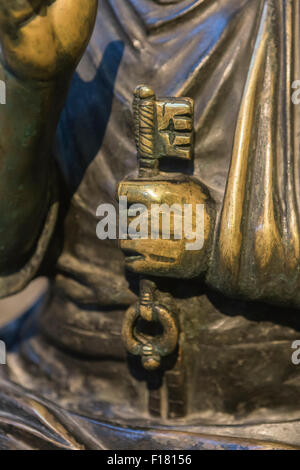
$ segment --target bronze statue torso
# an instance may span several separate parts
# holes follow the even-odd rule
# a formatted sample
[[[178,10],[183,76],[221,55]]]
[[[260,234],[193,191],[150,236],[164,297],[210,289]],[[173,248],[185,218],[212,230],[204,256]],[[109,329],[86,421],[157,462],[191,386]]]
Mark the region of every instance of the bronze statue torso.
[[[100,8],[93,37],[73,79],[67,102],[62,114],[57,134],[55,153],[60,176],[60,219],[42,271],[55,273],[51,297],[39,320],[43,331],[23,340],[18,352],[10,358],[10,377],[35,393],[56,402],[61,408],[93,418],[144,425],[145,419],[151,419],[153,424],[161,422],[161,387],[169,390],[169,414],[163,418],[178,418],[177,425],[184,424],[189,426],[223,424],[228,426],[226,434],[235,434],[230,425],[294,420],[299,418],[300,402],[297,386],[300,374],[291,363],[291,342],[298,337],[300,322],[293,293],[285,306],[272,306],[268,288],[258,293],[255,284],[246,287],[218,268],[223,262],[215,241],[212,266],[200,280],[162,280],[159,287],[165,302],[172,295],[180,312],[184,338],[182,344],[183,363],[172,372],[175,359],[171,358],[164,374],[147,374],[136,360],[127,358],[120,336],[124,312],[137,299],[137,276],[126,273],[123,255],[116,241],[99,241],[95,235],[97,221],[96,210],[100,203],[116,203],[116,186],[127,174],[135,171],[136,164],[131,107],[132,91],[138,83],[150,83],[159,96],[188,96],[195,100],[195,155],[193,173],[207,187],[216,203],[217,222],[221,216],[238,119],[257,52],[262,26],[266,22],[270,37],[274,34],[266,18],[283,15],[283,2],[256,0],[184,0],[171,3],[152,0],[104,0]],[[280,42],[282,38],[273,38],[278,49],[266,46],[266,64],[273,60],[270,75],[276,68],[276,50],[283,61],[287,54]],[[256,109],[266,107],[265,118],[274,110],[267,106],[272,97],[260,98],[273,80],[267,75],[258,79],[261,94]],[[266,131],[258,116],[252,125],[262,148],[266,148],[262,135]],[[257,228],[255,197],[246,212]],[[254,173],[263,189],[264,169],[260,160]],[[246,257],[251,249],[246,232],[244,242]],[[285,294],[280,292],[274,302],[286,301]],[[284,199],[281,180],[279,175],[279,198]],[[256,187],[254,180],[249,177],[250,187]],[[249,302],[258,299],[261,303]]]

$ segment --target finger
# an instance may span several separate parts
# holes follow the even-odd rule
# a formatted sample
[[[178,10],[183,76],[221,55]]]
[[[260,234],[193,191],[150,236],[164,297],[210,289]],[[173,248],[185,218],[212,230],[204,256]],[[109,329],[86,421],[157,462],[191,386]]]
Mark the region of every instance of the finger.
[[[57,0],[62,7],[65,8],[65,6],[69,7],[69,6],[73,5],[73,7],[77,9],[78,8],[82,10],[83,12],[87,10],[91,6],[93,9],[95,5],[98,5],[98,0],[89,0],[88,2],[85,0]]]
[[[7,0],[0,0],[0,12],[4,14],[8,17],[18,19],[21,17],[38,12],[42,6],[49,2],[45,0],[10,0],[8,3]]]
[[[27,21],[33,16],[37,14],[40,10],[47,2],[44,0],[12,0],[8,3],[7,0],[0,0],[0,21],[1,29],[7,30],[13,28],[15,28],[21,25]]]
[[[95,17],[98,6],[98,0],[56,0],[55,3],[51,2],[50,9],[57,18],[64,19],[64,23],[73,24],[75,21],[74,27],[84,19],[86,21],[90,19]]]
[[[54,26],[56,36],[59,38],[60,45],[63,50],[68,51],[74,56],[80,56],[85,48],[92,32],[94,26],[98,4],[98,0],[56,0],[53,5],[50,6],[50,17]]]
[[[126,197],[129,204],[133,204],[137,203],[149,205],[152,203],[160,203],[162,199],[162,192],[165,187],[165,182],[161,182],[161,185],[155,185],[150,179],[149,181],[143,180],[125,180],[120,183],[118,187],[118,198],[122,197]]]

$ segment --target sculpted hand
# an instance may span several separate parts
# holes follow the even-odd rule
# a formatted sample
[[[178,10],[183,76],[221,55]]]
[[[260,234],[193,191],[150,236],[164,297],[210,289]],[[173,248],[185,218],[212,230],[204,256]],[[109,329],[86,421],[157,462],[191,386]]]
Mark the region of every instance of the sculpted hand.
[[[128,204],[127,220],[128,224],[128,238],[120,240],[120,246],[125,254],[126,267],[134,272],[147,275],[164,276],[179,278],[191,278],[203,274],[207,269],[208,258],[212,232],[214,225],[214,206],[209,194],[204,186],[192,178],[182,175],[168,179],[164,177],[125,180],[118,185],[118,199],[125,198]],[[137,234],[134,233],[137,225]]]
[[[0,38],[4,63],[11,72],[24,80],[49,81],[56,79],[59,75],[68,71],[72,72],[80,58],[86,46],[92,32],[96,15],[98,0],[0,0]]]

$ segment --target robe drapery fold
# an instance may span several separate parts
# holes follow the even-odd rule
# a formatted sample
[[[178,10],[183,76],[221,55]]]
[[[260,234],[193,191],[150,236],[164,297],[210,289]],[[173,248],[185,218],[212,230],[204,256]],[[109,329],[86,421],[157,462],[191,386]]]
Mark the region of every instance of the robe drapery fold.
[[[297,128],[299,113],[292,99],[292,83],[297,77],[297,61],[296,57],[298,40],[299,4],[293,0],[289,1],[269,0],[264,5],[237,121],[232,157],[215,246],[215,254],[214,267],[209,275],[210,282],[217,285],[222,291],[247,298],[279,302],[285,302],[300,307],[299,249],[299,211],[297,199],[299,195],[299,143]]]

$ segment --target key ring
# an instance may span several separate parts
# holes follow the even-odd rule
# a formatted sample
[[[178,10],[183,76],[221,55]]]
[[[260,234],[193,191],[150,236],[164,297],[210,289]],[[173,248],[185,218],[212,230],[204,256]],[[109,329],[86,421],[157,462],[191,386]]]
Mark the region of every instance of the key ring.
[[[153,303],[153,287],[149,290],[149,285],[144,285],[144,289],[142,286],[142,291],[141,300],[130,307],[125,314],[122,331],[122,335],[125,346],[128,352],[134,355],[141,356],[143,367],[148,370],[156,370],[161,364],[161,358],[170,354],[175,350],[178,342],[179,331],[175,315],[165,307],[157,303]],[[163,330],[161,334],[154,336],[140,332],[137,327],[139,318],[143,318],[147,322],[157,322],[162,326]]]

